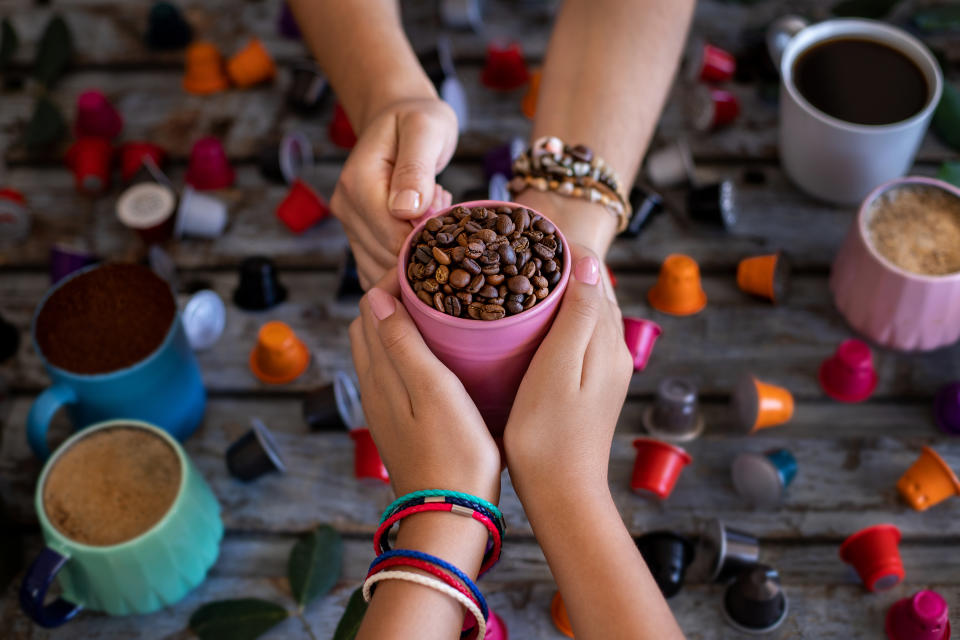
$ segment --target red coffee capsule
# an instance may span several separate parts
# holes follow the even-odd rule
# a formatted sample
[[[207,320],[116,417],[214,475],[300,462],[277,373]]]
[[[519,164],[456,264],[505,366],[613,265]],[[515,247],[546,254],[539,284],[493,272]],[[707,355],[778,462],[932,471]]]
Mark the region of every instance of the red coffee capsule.
[[[354,443],[354,473],[356,478],[362,480],[367,479],[381,482],[385,484],[389,483],[389,475],[380,457],[379,453],[368,429],[364,428],[359,428],[350,431],[350,436]]]
[[[721,48],[699,39],[693,39],[688,49],[685,64],[685,75],[689,81],[697,81],[719,83],[731,81],[736,69],[736,61],[733,55]]]
[[[99,137],[81,137],[67,150],[66,161],[74,175],[75,186],[78,192],[93,195],[99,194],[108,188],[110,180],[110,170],[112,151],[111,144],[107,139]]]
[[[193,145],[186,176],[186,182],[198,190],[212,190],[226,188],[233,184],[235,175],[220,141],[213,137],[207,137],[199,140]]]
[[[639,318],[623,317],[625,340],[632,357],[635,371],[642,371],[646,366],[656,342],[662,331],[661,327],[653,321]]]
[[[691,457],[683,448],[650,438],[638,438],[633,441],[633,445],[637,450],[636,458],[630,485],[633,492],[648,492],[662,500],[668,498],[674,487],[684,467],[693,462]]]
[[[299,234],[329,216],[330,211],[323,199],[308,185],[300,179],[295,179],[292,184],[288,194],[276,209],[276,215],[294,234]]]
[[[530,77],[520,45],[515,42],[507,44],[492,42],[487,46],[486,62],[481,77],[483,85],[493,90],[508,91],[516,89],[526,84]]]
[[[890,524],[881,524],[866,528],[848,537],[839,549],[840,558],[845,562],[852,565],[869,591],[882,591],[894,587],[904,579],[905,574],[898,546],[902,536],[898,528]]]
[[[126,183],[132,180],[137,172],[148,158],[158,169],[164,162],[166,155],[165,150],[158,145],[144,141],[131,141],[122,145],[120,149],[120,163],[122,180]]]
[[[123,120],[119,113],[101,92],[96,90],[88,90],[79,95],[76,104],[75,134],[78,138],[90,136],[111,139],[119,134],[123,126]]]
[[[873,364],[871,351],[867,344],[858,339],[848,339],[840,344],[834,354],[823,362],[819,370],[819,378],[820,384],[826,394],[835,400],[851,403],[861,402],[869,398],[877,386],[878,376]]]
[[[328,136],[332,143],[341,148],[346,149],[352,149],[356,143],[357,139],[353,129],[345,112],[338,101],[334,108],[334,116],[328,128]]]
[[[688,123],[696,130],[702,132],[720,128],[733,122],[740,113],[740,106],[739,101],[733,93],[725,90],[705,85],[696,85],[687,97],[686,108]]]

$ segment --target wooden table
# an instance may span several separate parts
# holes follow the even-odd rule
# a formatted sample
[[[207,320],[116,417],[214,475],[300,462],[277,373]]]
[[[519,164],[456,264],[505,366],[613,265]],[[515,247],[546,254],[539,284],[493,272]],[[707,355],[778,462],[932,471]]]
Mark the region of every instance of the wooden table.
[[[789,185],[776,159],[776,109],[756,82],[736,82],[731,85],[744,109],[734,127],[711,135],[685,132],[679,100],[673,95],[662,117],[658,141],[687,133],[702,173],[736,181],[740,222],[735,233],[721,236],[687,224],[679,214],[661,215],[638,240],[617,240],[609,256],[625,314],[654,318],[665,330],[648,370],[634,376],[613,447],[609,480],[624,521],[634,534],[664,527],[691,534],[706,520],[716,516],[762,538],[762,559],[780,570],[792,611],[776,638],[881,638],[885,610],[895,600],[926,586],[937,589],[951,602],[953,626],[960,629],[960,566],[958,562],[960,499],[917,514],[898,499],[894,484],[924,444],[933,444],[953,467],[960,469],[960,441],[945,438],[931,422],[931,396],[940,385],[960,376],[960,348],[910,355],[875,349],[880,381],[873,399],[861,405],[841,405],[827,399],[816,384],[816,368],[851,331],[833,307],[827,288],[828,268],[854,211],[816,203]],[[335,302],[336,270],[346,241],[335,220],[294,237],[272,215],[286,189],[263,180],[255,165],[256,152],[265,139],[296,128],[310,135],[320,159],[315,183],[329,197],[345,154],[326,140],[331,104],[316,118],[300,119],[285,107],[286,69],[274,86],[196,98],[181,91],[182,53],[155,54],[142,47],[141,34],[150,3],[77,0],[58,8],[72,26],[77,42],[76,68],[56,88],[54,98],[69,115],[78,92],[94,87],[104,90],[126,116],[125,137],[154,139],[170,149],[173,179],[180,185],[190,144],[204,134],[220,135],[238,170],[236,187],[221,193],[230,203],[231,224],[217,241],[185,241],[169,245],[184,281],[204,281],[229,301],[240,259],[253,254],[270,255],[281,265],[290,300],[267,313],[248,313],[229,306],[226,333],[215,347],[198,355],[210,397],[205,425],[185,445],[221,500],[227,533],[220,558],[205,583],[179,605],[151,616],[115,619],[89,613],[57,631],[41,630],[22,616],[15,597],[19,576],[6,586],[0,605],[0,635],[4,638],[182,638],[190,613],[205,601],[250,596],[284,600],[286,555],[297,534],[324,522],[336,526],[346,538],[345,570],[336,591],[307,610],[306,618],[317,638],[328,637],[372,556],[370,537],[381,510],[392,499],[390,489],[359,484],[352,476],[352,444],[345,433],[310,433],[299,414],[302,394],[350,364],[346,329],[356,307]],[[41,545],[31,499],[40,464],[27,449],[23,425],[31,402],[48,380],[25,334],[34,308],[49,284],[46,266],[49,245],[60,238],[83,237],[102,257],[142,258],[143,248],[112,214],[118,188],[95,200],[75,195],[70,174],[55,156],[33,156],[12,145],[4,184],[23,190],[36,213],[30,240],[0,255],[0,312],[25,332],[19,354],[0,369],[15,398],[0,437],[0,490],[8,517],[0,544],[29,560]],[[668,375],[692,377],[702,389],[708,432],[688,447],[694,459],[667,503],[655,506],[628,491],[633,439],[641,431],[640,418],[660,379]],[[482,584],[516,639],[560,638],[547,613],[555,586],[506,475],[502,503],[510,527],[502,563]],[[478,85],[486,36],[452,33],[458,69],[471,101],[471,121],[442,183],[456,195],[481,184],[483,151],[530,129],[518,106],[523,92],[496,95]],[[216,41],[228,54],[256,33],[282,63],[302,54],[302,44],[275,35],[279,2],[183,1],[198,34]],[[890,521],[901,527],[907,581],[887,594],[868,595],[836,554],[840,540],[863,526]],[[747,2],[700,1],[693,32],[732,50],[741,50],[772,19],[788,10],[825,19],[833,2],[823,0]],[[790,424],[747,438],[724,434],[726,397],[738,375],[748,370],[792,390],[798,402]],[[799,474],[780,510],[751,511],[732,490],[728,467],[737,452],[789,447],[799,460]],[[278,389],[259,384],[245,361],[260,325],[271,318],[289,322],[312,349],[313,367],[299,381]],[[710,305],[692,318],[670,318],[649,308],[644,299],[664,255],[685,252],[700,261]],[[273,429],[290,471],[245,485],[230,479],[223,464],[225,447],[245,429],[249,416],[259,416]],[[790,300],[777,308],[742,295],[735,286],[735,265],[744,256],[782,248],[791,250],[796,268]],[[721,620],[721,586],[692,583],[670,602],[689,638],[737,637]],[[528,8],[514,15],[505,2],[489,2],[488,35],[521,38],[530,61],[541,59],[549,33],[549,12]],[[6,0],[0,12],[11,17],[24,43],[16,60],[24,68],[51,10],[23,0]],[[22,89],[0,93],[0,132],[15,140],[33,109],[31,91]],[[418,50],[432,45],[439,31],[433,2],[411,3],[404,9],[408,30]],[[921,149],[915,172],[929,175],[951,152],[930,137]],[[946,55],[948,74],[957,80],[960,43],[945,36],[928,39]],[[291,618],[269,634],[269,638],[307,638],[301,623]],[[890,18],[903,24],[914,2],[904,2]],[[667,193],[674,204],[683,194]]]

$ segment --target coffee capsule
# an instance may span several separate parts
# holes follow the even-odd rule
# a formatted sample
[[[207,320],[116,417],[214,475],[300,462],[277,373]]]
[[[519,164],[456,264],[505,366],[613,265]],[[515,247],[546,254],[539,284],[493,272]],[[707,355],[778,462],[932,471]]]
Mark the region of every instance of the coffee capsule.
[[[174,225],[174,214],[177,205],[175,193],[167,187],[156,183],[142,182],[126,189],[121,195],[116,204],[116,216],[123,225],[135,231],[147,245],[163,242],[171,236]]]
[[[762,508],[772,508],[780,503],[786,490],[794,479],[797,471],[797,462],[792,453],[785,449],[770,450],[764,454],[749,452],[740,453],[734,460],[731,469],[733,485],[738,494],[752,505]]]
[[[258,332],[257,342],[250,354],[249,365],[255,376],[263,382],[270,384],[285,384],[293,381],[306,371],[310,358],[309,350],[288,325],[278,321],[272,321],[263,325]]]
[[[751,534],[727,527],[720,519],[712,518],[702,526],[698,540],[694,559],[688,572],[691,579],[722,583],[728,581],[746,569],[758,564],[760,552],[759,540]]]
[[[251,38],[247,45],[228,60],[226,66],[227,75],[235,86],[241,88],[246,88],[272,80],[276,72],[274,61],[259,38]]]
[[[693,183],[695,169],[691,151],[685,140],[677,139],[648,154],[645,163],[645,174],[650,183],[657,188],[668,188]]]
[[[630,486],[635,493],[648,493],[662,500],[666,500],[672,492],[683,469],[692,462],[691,456],[682,448],[651,438],[640,438],[634,440],[633,445],[637,450]]]
[[[864,401],[872,394],[878,384],[878,375],[874,367],[870,348],[864,341],[849,338],[840,344],[833,355],[822,363],[819,372],[819,382],[825,393],[832,398],[842,402],[855,403]]]
[[[485,179],[488,181],[495,175],[502,175],[508,178],[513,178],[513,162],[526,150],[526,144],[522,138],[518,137],[514,137],[508,142],[492,148],[485,153],[483,162]]]
[[[787,294],[790,274],[790,262],[783,252],[743,258],[738,264],[737,275],[737,286],[746,293],[766,299],[776,304],[783,302]]]
[[[727,180],[716,183],[692,188],[687,193],[687,209],[690,219],[696,222],[715,227],[720,227],[728,231],[734,228],[737,220],[734,199],[735,190],[732,182]]]
[[[509,640],[509,635],[507,627],[504,621],[492,610],[490,610],[484,640]]]
[[[439,6],[440,21],[449,28],[465,30],[472,29],[477,32],[481,31],[483,26],[482,15],[482,0],[441,0]]]
[[[526,117],[532,120],[535,116],[542,73],[542,69],[536,69],[530,75],[530,80],[528,89],[521,102],[521,110]]]
[[[678,316],[691,315],[699,312],[706,306],[707,298],[702,288],[699,267],[693,258],[680,254],[670,254],[663,261],[656,285],[648,291],[648,302],[656,309],[662,312]]]
[[[334,112],[333,117],[328,127],[328,135],[331,142],[335,145],[343,149],[352,149],[357,140],[353,129],[345,112],[338,101],[334,107]]]
[[[131,141],[123,144],[119,149],[120,157],[121,177],[124,183],[130,183],[148,158],[158,169],[165,162],[166,152],[161,146],[145,141]]]
[[[888,640],[950,640],[951,628],[947,601],[938,593],[931,590],[922,590],[909,597],[900,599],[891,606],[884,622]]]
[[[285,473],[286,467],[273,437],[263,422],[254,417],[251,421],[251,429],[231,444],[226,453],[226,462],[228,470],[235,478],[245,482],[251,481],[267,473],[275,471]]]
[[[560,593],[558,590],[554,595],[551,604],[551,617],[556,628],[564,635],[570,638],[574,638],[571,624],[564,604]]]
[[[267,257],[251,257],[246,259],[240,264],[239,283],[234,293],[233,299],[236,305],[245,310],[256,311],[269,309],[283,302],[287,296],[287,290],[279,281],[275,264]]]
[[[635,371],[643,371],[647,365],[655,344],[662,332],[661,326],[652,321],[640,318],[623,317],[625,341],[632,357]],[[611,271],[610,273],[611,283],[615,287],[615,280]]]
[[[632,238],[638,237],[645,226],[659,213],[663,211],[663,201],[660,195],[638,185],[633,187],[630,193],[630,202],[633,213],[626,228],[619,234],[621,237]]]
[[[155,50],[173,50],[182,48],[188,45],[193,37],[192,29],[177,7],[169,2],[162,1],[154,3],[149,13],[145,41],[149,48]]]
[[[305,396],[302,407],[302,413],[304,420],[312,431],[351,430],[362,428],[365,421],[359,391],[351,375],[339,369],[335,374],[332,382],[316,389]]]
[[[891,524],[880,524],[866,528],[851,535],[844,541],[839,550],[839,556],[844,562],[853,566],[868,591],[883,591],[894,587],[904,579],[905,574],[898,546],[902,536],[898,528]]]
[[[934,400],[934,410],[935,420],[940,429],[944,432],[951,435],[960,435],[960,382],[953,382],[942,387],[937,393]]]
[[[287,93],[287,102],[294,110],[307,115],[315,113],[319,110],[328,87],[327,79],[320,68],[314,61],[307,59],[297,61],[291,65],[291,81]]]
[[[286,2],[281,2],[281,10],[277,22],[277,29],[279,34],[286,38],[295,40],[301,38],[301,32],[295,17]]]
[[[516,42],[508,43],[492,42],[488,44],[485,65],[481,75],[481,83],[488,88],[499,91],[511,91],[519,88],[529,81],[529,74],[520,44]]]
[[[354,443],[354,476],[360,480],[368,480],[378,484],[389,484],[389,475],[384,465],[368,428],[358,428],[350,431],[349,434]]]
[[[66,162],[73,172],[75,187],[78,192],[89,195],[96,195],[102,193],[108,188],[110,181],[110,169],[112,153],[111,143],[106,139],[99,137],[82,137],[75,141],[68,150],[66,156]]]
[[[210,42],[201,41],[193,44],[187,48],[185,56],[185,74],[183,80],[183,89],[189,93],[199,95],[206,95],[220,92],[226,90],[229,86],[229,80],[224,69],[223,60],[219,50]]]
[[[508,184],[508,180],[503,174],[495,174],[489,181],[486,199],[502,202],[511,202],[511,197]]]
[[[16,326],[7,321],[0,315],[0,363],[5,362],[17,354],[20,343],[20,338],[19,331]],[[0,390],[0,395],[2,395],[2,390]]]
[[[31,215],[24,196],[18,191],[10,188],[0,188],[0,247],[8,247],[16,245],[26,239],[29,235],[31,227]]]
[[[123,120],[119,113],[101,92],[97,90],[88,90],[79,95],[76,102],[76,113],[74,127],[75,134],[78,138],[89,137],[95,137],[111,139],[117,136],[123,128]]]
[[[701,84],[696,84],[688,91],[685,104],[686,118],[687,122],[695,131],[704,132],[721,128],[728,125],[734,121],[740,113],[740,106],[738,98],[732,93],[723,89]]]
[[[86,243],[78,240],[74,240],[70,242],[58,242],[51,245],[49,267],[52,286],[73,272],[98,262],[97,257],[88,250]]]
[[[733,583],[727,587],[724,596],[724,617],[730,625],[741,632],[756,634],[771,632],[780,626],[788,615],[788,602],[780,584],[779,573],[768,565],[758,564],[741,572]]]
[[[234,170],[230,165],[222,145],[218,139],[213,137],[207,137],[199,140],[193,145],[185,178],[186,182],[198,190],[213,190],[226,188],[232,185],[235,177]]]
[[[181,318],[188,341],[192,349],[196,351],[210,348],[218,341],[224,331],[226,320],[226,308],[220,297],[212,290],[206,289],[194,293],[188,300],[183,310]]]
[[[181,195],[174,227],[174,233],[176,237],[194,237],[212,239],[222,235],[228,220],[226,203],[210,195],[200,193],[187,184]]]
[[[364,291],[360,283],[358,274],[356,261],[352,251],[348,248],[345,254],[344,260],[341,264],[338,274],[338,286],[336,296],[337,302],[353,301],[358,299],[364,295]]]
[[[736,70],[736,60],[732,54],[723,49],[698,38],[691,38],[685,57],[683,74],[689,82],[723,83],[731,80]]]
[[[731,397],[731,406],[733,417],[739,429],[745,433],[752,433],[760,429],[781,425],[791,420],[794,409],[794,400],[790,391],[782,387],[763,382],[747,373],[740,378]]]
[[[690,380],[674,377],[666,377],[659,383],[654,404],[644,411],[642,420],[645,430],[655,437],[670,441],[681,442],[696,439],[704,430],[704,417],[699,407],[697,387]]]
[[[668,599],[677,594],[683,586],[686,572],[693,558],[694,548],[691,542],[681,535],[668,531],[656,531],[642,535],[636,539],[636,545],[641,554],[664,597]]]
[[[325,201],[306,183],[298,179],[294,179],[286,196],[277,207],[275,214],[287,227],[293,233],[300,234],[329,216],[330,212]]]
[[[919,457],[903,475],[897,483],[897,489],[905,501],[913,508],[918,511],[923,511],[947,499],[960,494],[960,481],[950,467],[934,449],[924,446]]]

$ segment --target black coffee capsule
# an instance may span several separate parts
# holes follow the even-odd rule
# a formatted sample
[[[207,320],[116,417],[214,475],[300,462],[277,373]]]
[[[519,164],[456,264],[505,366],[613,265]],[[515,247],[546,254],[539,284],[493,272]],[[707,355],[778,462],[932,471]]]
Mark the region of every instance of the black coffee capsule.
[[[697,437],[704,430],[704,419],[699,407],[697,386],[692,382],[683,378],[667,377],[659,383],[654,404],[646,409],[642,419],[645,429],[654,436],[673,441],[688,441]]]
[[[365,421],[358,388],[351,375],[344,371],[336,371],[332,382],[316,389],[305,396],[302,407],[303,419],[312,431],[353,430],[362,426]]]
[[[669,531],[655,531],[643,535],[636,539],[636,544],[657,584],[665,598],[670,598],[680,591],[683,585],[687,569],[693,559],[694,553],[693,544],[685,537]]]
[[[155,50],[171,50],[183,48],[190,43],[193,37],[193,32],[191,27],[174,4],[162,1],[154,4],[149,13],[145,40],[148,47]]]
[[[279,141],[276,141],[268,143],[261,147],[258,153],[258,167],[261,174],[264,178],[278,184],[285,184],[284,176],[281,169],[280,162]]]
[[[239,284],[234,293],[233,300],[238,307],[247,310],[265,310],[283,302],[287,296],[287,290],[279,281],[275,264],[269,258],[256,256],[248,258],[241,263],[239,271]]]
[[[736,579],[726,590],[724,597],[724,614],[729,624],[738,630],[749,633],[766,633],[772,631],[781,625],[788,613],[788,603],[780,583],[778,571],[766,565],[758,564],[741,572]]]
[[[736,225],[736,215],[734,199],[734,187],[732,181],[727,180],[717,183],[691,188],[687,194],[687,205],[689,218],[697,222],[730,230]]]
[[[328,84],[326,78],[319,67],[313,61],[305,59],[296,62],[291,65],[291,82],[287,95],[287,102],[295,110],[306,115],[319,111],[327,91]]]
[[[314,157],[312,147],[306,135],[297,131],[286,133],[279,141],[270,143],[262,147],[258,155],[258,166],[264,178],[280,184],[291,184],[313,166]]]
[[[725,583],[745,569],[753,566],[759,562],[759,542],[756,537],[742,531],[729,528],[719,519],[713,518],[705,523],[701,530],[697,543],[693,565],[689,573],[698,580]]]
[[[630,193],[630,202],[633,213],[626,229],[620,233],[620,237],[633,238],[638,236],[646,225],[658,214],[664,210],[662,196],[638,185],[633,187]]]
[[[16,355],[18,351],[20,343],[20,336],[18,328],[0,316],[0,364]]]
[[[346,253],[338,275],[337,300],[341,302],[356,300],[364,295],[364,291],[360,283],[358,273],[356,261],[352,252],[349,248]]]
[[[251,429],[229,446],[226,455],[226,462],[228,470],[234,477],[245,482],[251,481],[269,472],[278,471],[283,473],[286,469],[275,442],[270,432],[261,420],[254,417],[251,421]]]

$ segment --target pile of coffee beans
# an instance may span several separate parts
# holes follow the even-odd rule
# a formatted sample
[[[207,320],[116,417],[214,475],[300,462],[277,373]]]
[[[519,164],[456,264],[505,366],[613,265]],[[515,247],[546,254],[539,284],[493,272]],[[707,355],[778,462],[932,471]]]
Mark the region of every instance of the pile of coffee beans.
[[[560,280],[563,266],[563,246],[554,223],[523,207],[469,208],[460,206],[445,215],[430,218],[410,248],[407,278],[418,298],[439,311],[452,316],[490,321],[521,313],[545,298]]]

